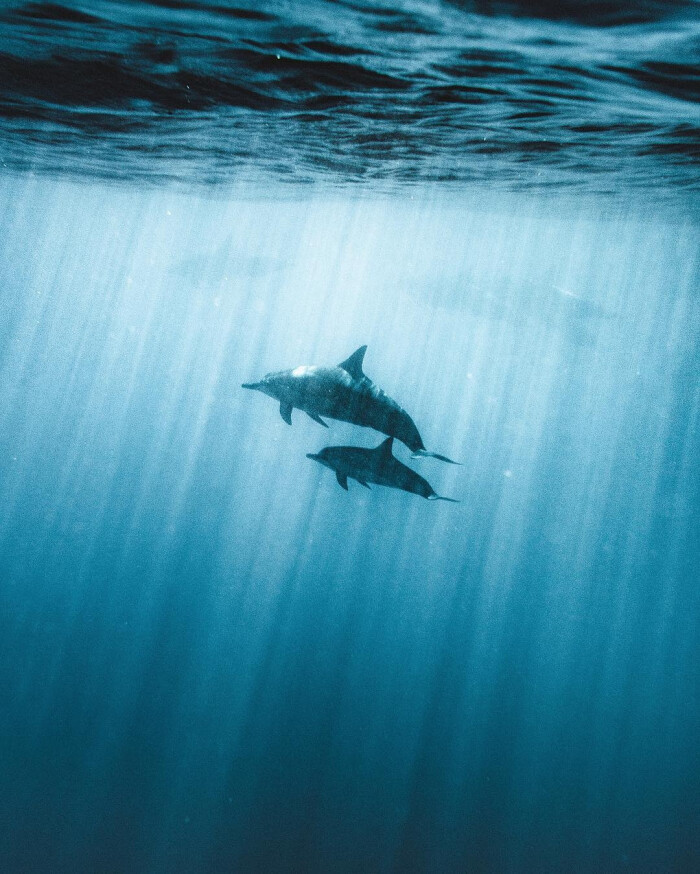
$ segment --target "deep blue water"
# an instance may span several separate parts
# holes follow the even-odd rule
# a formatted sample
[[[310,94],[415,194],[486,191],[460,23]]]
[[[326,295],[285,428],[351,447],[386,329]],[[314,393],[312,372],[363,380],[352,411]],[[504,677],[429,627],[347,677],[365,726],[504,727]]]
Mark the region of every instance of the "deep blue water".
[[[0,529],[0,872],[175,872],[421,872],[688,872],[700,869],[700,265],[698,209],[698,3],[449,2],[224,4],[161,0],[157,3],[5,3],[0,12]],[[351,482],[348,493],[305,454],[333,444],[377,445],[382,435],[334,421],[326,431],[297,410],[290,429],[272,399],[240,389],[266,372],[303,364],[337,364],[366,343],[366,373],[412,414],[429,448],[461,461],[461,467],[395,453],[459,505]]]

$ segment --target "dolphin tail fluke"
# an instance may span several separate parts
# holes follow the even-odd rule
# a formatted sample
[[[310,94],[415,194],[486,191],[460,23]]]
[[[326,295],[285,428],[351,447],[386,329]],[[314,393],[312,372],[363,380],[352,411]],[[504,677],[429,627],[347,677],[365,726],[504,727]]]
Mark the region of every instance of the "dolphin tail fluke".
[[[428,500],[434,501],[438,501],[438,500],[451,502],[456,503],[461,503],[460,500],[442,496],[435,494],[430,496],[429,496]]]
[[[433,452],[428,451],[424,449],[418,449],[412,453],[411,458],[429,457],[434,458],[450,464],[460,465],[461,463],[453,460],[443,455]]]

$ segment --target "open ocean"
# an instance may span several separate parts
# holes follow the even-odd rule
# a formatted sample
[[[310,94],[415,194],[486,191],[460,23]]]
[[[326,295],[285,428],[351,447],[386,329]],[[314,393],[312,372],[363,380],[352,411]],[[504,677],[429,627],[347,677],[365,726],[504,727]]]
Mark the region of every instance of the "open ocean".
[[[694,0],[492,0],[250,2],[210,0],[8,2],[0,13],[0,873],[26,874],[684,874],[700,870],[700,4]],[[336,365],[366,343],[365,373],[412,415],[428,448],[461,462],[451,466],[394,445],[395,455],[458,505],[350,480],[348,492],[307,455],[332,444],[375,448],[382,434],[330,419],[326,431],[297,408],[288,426],[273,399],[240,388],[267,373],[307,364]]]

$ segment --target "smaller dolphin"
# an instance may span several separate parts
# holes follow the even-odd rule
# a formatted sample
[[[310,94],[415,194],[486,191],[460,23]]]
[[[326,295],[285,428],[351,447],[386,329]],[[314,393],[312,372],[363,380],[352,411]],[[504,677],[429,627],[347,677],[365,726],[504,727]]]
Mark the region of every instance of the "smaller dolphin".
[[[452,460],[438,453],[427,451],[417,427],[407,412],[388,396],[364,374],[362,365],[367,346],[363,345],[345,361],[334,367],[312,366],[300,366],[294,369],[269,373],[259,382],[242,384],[243,388],[257,390],[280,402],[280,415],[288,425],[292,424],[291,414],[294,408],[302,410],[318,424],[328,427],[322,416],[371,428],[401,441],[410,449],[414,457],[430,457],[454,464]]]
[[[430,500],[443,500],[453,502],[460,502],[455,499],[440,496],[435,492],[427,481],[397,459],[392,453],[393,437],[389,437],[374,449],[369,449],[347,446],[326,447],[317,454],[307,454],[307,458],[314,460],[335,471],[338,483],[347,491],[349,477],[356,480],[365,487],[369,489],[369,482],[414,493]]]

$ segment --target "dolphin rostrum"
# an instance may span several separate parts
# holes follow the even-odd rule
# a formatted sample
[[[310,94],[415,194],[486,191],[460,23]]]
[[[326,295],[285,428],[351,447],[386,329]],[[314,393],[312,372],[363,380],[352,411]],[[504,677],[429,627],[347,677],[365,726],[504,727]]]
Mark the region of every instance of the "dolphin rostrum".
[[[280,413],[285,422],[291,425],[292,408],[301,409],[316,422],[327,427],[321,416],[327,417],[371,428],[402,441],[415,456],[428,456],[453,464],[457,463],[442,455],[427,451],[416,426],[409,414],[372,382],[363,372],[362,364],[367,346],[363,345],[337,367],[301,366],[294,369],[269,373],[258,383],[244,383],[242,387],[260,391],[280,401]]]
[[[341,487],[348,491],[348,478],[354,479],[367,488],[369,482],[414,493],[430,500],[441,500],[459,502],[455,499],[439,496],[427,481],[397,459],[392,452],[393,437],[389,437],[374,449],[369,449],[347,446],[326,447],[317,454],[307,454],[307,458],[314,460],[335,471],[337,480]]]

